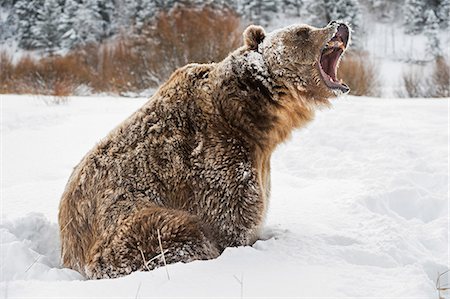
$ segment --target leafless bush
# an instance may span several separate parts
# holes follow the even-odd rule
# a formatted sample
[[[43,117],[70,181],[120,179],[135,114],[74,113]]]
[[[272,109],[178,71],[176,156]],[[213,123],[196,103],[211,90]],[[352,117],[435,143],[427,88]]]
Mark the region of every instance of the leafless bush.
[[[450,65],[448,61],[442,56],[438,56],[435,61],[432,75],[431,76],[431,83],[432,89],[431,93],[433,97],[450,97]]]
[[[14,69],[14,67],[12,61],[12,57],[7,53],[3,51],[1,52],[0,53],[0,93],[4,93],[8,92],[12,87],[9,85],[12,84],[12,76]]]
[[[402,74],[403,89],[398,92],[398,97],[409,98],[428,97],[428,90],[426,87],[425,82],[422,75],[416,70],[411,68]]]
[[[408,98],[425,98],[446,97],[450,97],[450,68],[449,64],[445,58],[439,55],[434,62],[434,63],[431,75],[424,74],[424,70],[418,70],[411,66],[402,74],[403,90],[399,91],[397,96]]]
[[[215,10],[207,6],[200,8],[189,8],[178,6],[168,12],[163,12],[151,23],[144,28],[141,36],[133,41],[137,55],[142,58],[146,71],[151,73],[158,81],[164,81],[177,68],[192,62],[201,63],[216,62],[220,61],[241,44],[242,29],[239,16],[233,10]]]
[[[54,57],[35,60],[28,56],[21,57],[17,63],[13,64],[11,58],[4,53],[0,53],[0,60],[1,70],[0,79],[0,93],[21,93],[40,94],[58,96],[66,96],[72,93],[75,86],[74,74],[80,66],[70,57]]]
[[[343,59],[339,68],[339,73],[344,82],[347,83],[351,90],[350,94],[358,96],[380,96],[378,70],[375,64],[370,59],[367,53],[359,52],[349,52]]]

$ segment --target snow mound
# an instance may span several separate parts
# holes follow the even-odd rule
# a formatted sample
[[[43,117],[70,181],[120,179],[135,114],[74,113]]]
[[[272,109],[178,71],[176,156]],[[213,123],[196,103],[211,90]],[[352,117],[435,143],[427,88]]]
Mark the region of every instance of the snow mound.
[[[15,280],[30,280],[34,279],[45,280],[65,280],[80,279],[81,275],[74,271],[67,269],[62,269],[60,265],[59,238],[57,225],[48,221],[42,214],[35,213],[13,221],[7,221],[0,226],[1,253],[2,277],[2,281]]]

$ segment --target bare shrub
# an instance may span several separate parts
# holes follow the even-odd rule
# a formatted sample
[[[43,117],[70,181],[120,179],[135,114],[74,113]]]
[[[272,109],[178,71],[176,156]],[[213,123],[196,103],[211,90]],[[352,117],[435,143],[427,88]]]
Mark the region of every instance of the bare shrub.
[[[450,97],[450,65],[448,61],[442,56],[438,56],[435,61],[433,71],[431,77],[431,85],[432,87],[431,96],[436,97]]]
[[[402,74],[403,88],[398,94],[398,96],[408,98],[419,98],[450,97],[450,66],[446,59],[442,56],[438,56],[434,62],[432,70],[430,75],[424,74],[424,70],[418,70],[411,66]]]
[[[14,67],[12,63],[12,58],[7,52],[3,51],[1,52],[0,53],[0,93],[5,93],[9,92],[12,88],[11,83],[12,85],[12,76],[14,71]]]
[[[358,96],[380,96],[378,70],[375,64],[370,59],[367,53],[361,52],[349,52],[343,59],[340,65],[339,70],[340,76],[343,80],[351,89],[350,94]]]
[[[57,58],[50,57],[38,61],[34,75],[35,76],[33,82],[35,90],[42,94],[62,97],[70,95],[74,89],[77,80],[75,72],[76,72],[77,64],[71,57],[55,57]]]
[[[99,51],[98,63],[96,72],[99,75],[91,81],[94,90],[101,91],[110,91],[115,93],[119,93],[127,91],[132,91],[144,89],[150,87],[142,79],[145,75],[142,71],[142,60],[134,53],[129,41],[122,39],[112,46],[103,45]]]
[[[403,89],[404,90],[400,90],[397,95],[404,98],[410,98],[427,97],[428,93],[427,89],[424,83],[423,76],[416,70],[411,68],[402,73]]]
[[[143,28],[142,35],[133,41],[138,56],[142,58],[145,71],[149,72],[150,78],[155,79],[160,82],[168,78],[171,73],[177,68],[192,62],[201,63],[216,62],[220,61],[241,44],[242,28],[239,16],[233,11],[228,9],[216,10],[207,6],[200,8],[189,8],[177,6],[170,11],[159,14],[154,21]]]
[[[8,90],[5,92],[14,93],[33,93],[34,89],[34,82],[33,78],[36,74],[37,68],[35,61],[28,55],[21,58],[17,63],[13,65],[13,69],[11,70],[11,74],[6,85],[8,86]]]

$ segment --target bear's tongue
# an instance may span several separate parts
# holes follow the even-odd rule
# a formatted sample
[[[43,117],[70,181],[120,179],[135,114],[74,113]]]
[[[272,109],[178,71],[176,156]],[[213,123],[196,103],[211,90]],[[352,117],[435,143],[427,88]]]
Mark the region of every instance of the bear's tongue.
[[[322,53],[322,55],[320,61],[322,69],[329,78],[331,80],[334,82],[337,82],[337,63],[342,51],[340,48],[326,48]]]

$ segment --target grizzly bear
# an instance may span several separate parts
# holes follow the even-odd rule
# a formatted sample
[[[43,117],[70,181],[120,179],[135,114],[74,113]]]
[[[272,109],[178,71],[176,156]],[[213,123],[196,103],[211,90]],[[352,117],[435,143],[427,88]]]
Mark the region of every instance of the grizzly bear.
[[[329,104],[329,98],[348,92],[349,88],[335,77],[340,58],[351,40],[349,27],[342,23],[332,22],[324,28],[316,28],[306,25],[293,25],[266,35],[261,27],[252,25],[244,31],[244,44],[219,63],[203,64],[190,64],[175,71],[146,104],[122,123],[92,149],[75,168],[68,182],[60,203],[59,220],[63,265],[76,270],[91,279],[120,277],[134,271],[154,269],[166,263],[183,262],[217,258],[226,247],[253,244],[259,237],[269,203],[270,189],[270,158],[276,146],[287,139],[293,129],[303,126],[313,119],[315,108]]]

